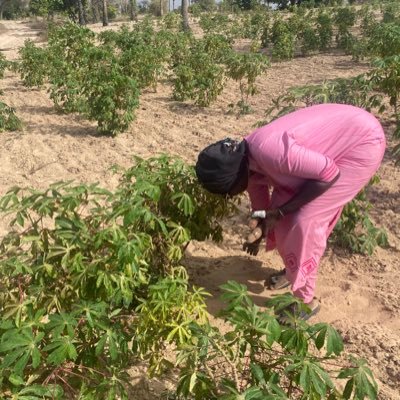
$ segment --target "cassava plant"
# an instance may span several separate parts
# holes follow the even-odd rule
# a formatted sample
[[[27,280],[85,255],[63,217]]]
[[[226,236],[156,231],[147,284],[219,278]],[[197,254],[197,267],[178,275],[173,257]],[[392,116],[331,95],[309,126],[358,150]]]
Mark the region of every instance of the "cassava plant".
[[[117,58],[109,51],[99,48],[94,48],[88,52],[87,57],[88,65],[91,65],[91,72],[84,77],[82,84],[82,94],[86,100],[87,108],[86,113],[89,119],[97,121],[98,127],[98,132],[106,134],[115,135],[126,130],[135,117],[134,111],[139,105],[139,91],[136,81],[123,73],[123,70]]]
[[[267,70],[269,64],[269,60],[265,55],[256,53],[240,53],[232,52],[230,56],[228,57],[226,62],[227,68],[227,76],[239,83],[241,98],[237,104],[240,114],[245,114],[251,111],[248,101],[249,96],[253,96],[257,93],[257,89],[255,83],[258,76],[259,76]]]
[[[317,17],[317,30],[319,39],[320,49],[321,51],[327,50],[330,46],[332,41],[333,35],[333,22],[331,17],[327,12],[321,11]]]
[[[273,24],[271,30],[272,54],[272,58],[279,60],[285,60],[290,59],[294,57],[296,35],[292,31],[288,22],[278,18]]]
[[[224,68],[220,63],[219,57],[215,58],[216,54],[207,52],[205,46],[207,39],[193,39],[190,45],[184,48],[180,55],[181,63],[174,62],[173,69],[174,76],[173,80],[174,86],[174,90],[173,95],[176,100],[183,101],[187,99],[193,99],[196,105],[205,106],[210,105],[218,96],[224,88],[225,78]]]
[[[0,54],[0,79],[3,79],[5,74],[6,69],[8,69],[10,64],[7,60],[5,56],[1,53]]]
[[[7,131],[14,131],[21,130],[22,128],[22,123],[20,119],[18,117],[15,112],[15,109],[0,101],[0,132]]]
[[[287,307],[295,304],[302,312],[307,308],[299,300],[288,294],[276,296],[268,302],[266,311],[255,305],[248,294],[245,286],[231,281],[221,286],[223,292],[222,299],[228,304],[222,311],[222,316],[229,325],[227,332],[223,333],[208,324],[199,325],[195,321],[186,328],[191,332],[191,340],[180,348],[176,363],[180,370],[180,379],[175,393],[165,396],[170,399],[246,400],[301,399],[377,399],[377,385],[365,360],[355,358],[351,356],[343,357],[343,345],[341,337],[334,328],[325,323],[309,324],[298,318],[298,314],[288,313],[290,324],[282,326],[277,322],[277,315]],[[342,359],[341,366],[332,361],[340,355]]]
[[[342,212],[341,217],[334,229],[331,239],[333,243],[351,251],[352,252],[371,255],[376,247],[388,247],[388,240],[386,232],[382,229],[375,226],[373,222],[370,218],[369,211],[373,206],[369,201],[366,194],[369,187],[380,181],[376,175],[370,182],[367,188],[363,189],[352,201],[345,206]]]
[[[47,49],[36,46],[32,40],[25,40],[24,46],[19,49],[19,55],[18,72],[19,72],[24,85],[28,87],[42,87],[48,78],[48,73],[49,63]]]
[[[121,182],[116,191],[111,192],[94,185],[73,185],[69,183],[57,183],[44,190],[13,188],[0,199],[0,209],[11,216],[10,231],[0,242],[0,364],[0,398],[42,399],[47,397],[55,399],[76,398],[128,399],[129,377],[125,370],[140,355],[148,358],[154,371],[161,369],[160,356],[165,341],[175,345],[189,339],[184,328],[195,319],[200,325],[204,315],[204,292],[196,289],[188,291],[187,277],[180,261],[189,240],[211,238],[221,240],[220,219],[234,209],[234,204],[223,198],[206,193],[197,183],[193,168],[179,160],[164,156],[147,160],[137,158],[133,167],[122,173]],[[156,329],[159,334],[153,337],[145,333]]]
[[[355,24],[357,16],[355,10],[350,7],[345,7],[343,8],[339,8],[334,18],[334,20],[337,30],[336,41],[338,48],[345,50],[347,52],[351,52],[353,46],[355,41],[355,38],[351,31],[351,29]]]

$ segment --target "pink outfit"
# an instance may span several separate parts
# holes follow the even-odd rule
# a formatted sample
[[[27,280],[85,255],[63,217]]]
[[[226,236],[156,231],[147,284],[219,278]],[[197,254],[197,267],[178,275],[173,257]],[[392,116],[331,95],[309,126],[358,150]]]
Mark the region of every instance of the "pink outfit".
[[[284,204],[297,192],[307,179],[330,182],[340,171],[340,178],[323,194],[304,206],[299,210],[282,218],[268,235],[267,249],[277,248],[285,264],[287,278],[291,283],[294,294],[308,303],[313,299],[319,262],[325,250],[328,238],[340,216],[343,206],[354,198],[376,172],[383,158],[386,143],[383,130],[377,119],[365,110],[351,106],[336,104],[323,104],[302,109],[282,117],[258,129],[245,138],[249,146],[249,158],[250,174],[248,190],[253,210],[275,208]],[[268,190],[273,187],[272,197]]]

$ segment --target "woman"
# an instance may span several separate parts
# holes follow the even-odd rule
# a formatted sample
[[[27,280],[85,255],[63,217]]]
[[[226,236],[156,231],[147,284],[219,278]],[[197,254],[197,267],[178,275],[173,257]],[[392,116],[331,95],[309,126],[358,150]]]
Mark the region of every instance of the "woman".
[[[291,285],[294,295],[308,304],[313,316],[320,308],[314,296],[318,266],[327,244],[327,240],[340,216],[343,206],[354,198],[376,172],[382,160],[385,149],[385,137],[382,127],[376,118],[364,110],[353,106],[337,104],[324,104],[301,109],[280,118],[254,131],[241,142],[236,142],[229,139],[210,145],[199,154],[196,171],[200,183],[210,192],[233,196],[247,189],[253,210],[266,210],[265,221],[250,220],[250,228],[260,227],[267,238],[267,251],[276,247],[284,262],[286,270],[271,278],[271,288],[276,289]],[[244,250],[251,254],[257,254],[261,238],[254,241],[248,240],[244,245]]]

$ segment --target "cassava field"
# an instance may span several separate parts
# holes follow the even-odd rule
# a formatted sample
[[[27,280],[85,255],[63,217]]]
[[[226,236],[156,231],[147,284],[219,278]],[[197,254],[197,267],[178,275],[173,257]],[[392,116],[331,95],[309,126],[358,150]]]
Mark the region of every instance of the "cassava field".
[[[329,80],[367,75],[377,68],[371,58],[400,56],[400,39],[385,40],[385,54],[368,50],[368,37],[357,49],[335,45],[339,25],[333,25],[332,43],[320,51],[317,46],[296,44],[293,54],[278,53],[279,38],[265,31],[244,33],[244,16],[232,13],[227,18],[240,28],[230,36],[221,28],[225,21],[212,25],[212,16],[189,18],[196,40],[216,31],[237,54],[254,54],[253,71],[241,77],[234,58],[212,59],[216,67],[208,68],[209,59],[191,59],[182,49],[190,45],[193,53],[206,53],[201,44],[175,44],[173,55],[158,54],[166,60],[144,85],[139,84],[144,71],[134,74],[135,84],[120,77],[139,67],[130,59],[120,68],[100,70],[108,63],[111,52],[118,62],[121,53],[113,52],[124,41],[103,32],[119,32],[123,22],[87,25],[92,32],[103,35],[88,39],[88,46],[112,46],[102,52],[66,54],[74,30],[54,40],[53,57],[31,53],[33,68],[9,64],[0,83],[1,101],[13,108],[23,127],[14,131],[4,130],[0,135],[0,195],[4,197],[11,187],[46,189],[56,181],[73,181],[70,186],[97,183],[119,198],[86,187],[88,197],[70,193],[80,208],[61,197],[53,202],[55,194],[47,193],[47,200],[29,199],[24,207],[14,196],[0,202],[4,215],[0,221],[0,235],[7,239],[1,246],[0,308],[3,316],[0,327],[1,399],[77,398],[82,399],[272,399],[375,398],[383,400],[400,400],[400,166],[396,164],[396,115],[393,107],[400,88],[400,64],[397,60],[397,82],[378,90],[382,77],[369,84],[368,96],[381,94],[380,105],[372,104],[372,112],[382,121],[389,143],[379,174],[380,181],[367,189],[370,222],[387,233],[384,239],[378,233],[371,243],[354,244],[341,232],[329,246],[320,266],[316,294],[322,305],[320,313],[309,322],[314,328],[299,327],[289,332],[274,322],[265,304],[273,294],[263,286],[265,278],[283,265],[278,253],[262,251],[257,257],[248,256],[240,249],[248,230],[249,200],[243,196],[237,213],[227,216],[229,205],[205,196],[194,184],[192,172],[168,172],[138,189],[132,189],[159,168],[143,163],[124,174],[112,166],[131,167],[135,156],[146,158],[166,153],[193,164],[199,151],[209,143],[227,137],[240,138],[289,104],[295,107],[321,102],[315,92],[284,99],[269,116],[265,112],[274,105],[273,101],[293,87],[325,84]],[[36,49],[47,49],[52,39],[44,21],[26,19],[0,22],[0,49],[6,60],[20,62],[24,57],[20,50],[29,39]],[[110,125],[95,118],[108,112],[104,104],[111,75],[121,80],[118,116]],[[207,67],[212,88],[223,87],[220,93],[190,97],[187,82]],[[366,359],[378,385],[378,393],[367,372],[352,372],[348,355]],[[80,78],[86,86],[76,104],[68,103],[56,90],[79,91]],[[168,30],[178,36],[179,18],[153,23],[157,31]],[[369,30],[358,13],[357,22],[348,29],[356,38]],[[203,326],[206,317],[224,334],[236,327],[235,333],[223,339]],[[233,284],[220,288],[230,280],[246,286],[251,299],[258,308],[247,309],[243,287]],[[115,122],[130,104],[136,119],[122,124]],[[191,284],[205,289],[206,314],[201,299],[191,295]],[[40,84],[27,84],[28,77],[40,70],[46,75]],[[125,88],[141,91],[139,99],[122,99]],[[220,233],[213,220],[223,217],[223,242],[213,241]],[[217,39],[206,47],[209,55],[225,48]],[[144,208],[152,214],[139,223],[133,211]],[[54,55],[64,54],[72,63],[55,65]],[[318,323],[328,323],[342,335],[345,353],[332,329]],[[399,33],[400,12],[393,23],[392,36]],[[67,86],[75,72],[82,71],[72,88]],[[276,355],[280,354],[277,370],[268,369]],[[379,22],[383,16],[378,6],[371,12]],[[366,229],[358,227],[351,233],[360,239]],[[170,177],[178,189],[167,195]],[[91,60],[84,70],[76,56]],[[230,303],[225,319],[217,313]],[[216,68],[227,68],[219,81]],[[113,271],[125,268],[132,265],[131,273]],[[281,20],[283,24],[293,15],[286,12]],[[102,209],[88,222],[94,208]],[[10,232],[19,232],[19,239],[10,238]],[[109,257],[109,263],[100,265],[98,260]],[[139,23],[126,22],[129,31]],[[89,83],[88,78],[95,70],[100,71]],[[201,206],[206,211],[199,217],[196,213]],[[398,46],[392,55],[386,47]],[[317,360],[327,372],[316,369]],[[126,261],[131,251],[136,252],[131,261]],[[162,293],[172,294],[161,302]],[[176,211],[164,203],[176,204]],[[98,203],[89,203],[98,195]],[[225,303],[219,298],[225,292]]]

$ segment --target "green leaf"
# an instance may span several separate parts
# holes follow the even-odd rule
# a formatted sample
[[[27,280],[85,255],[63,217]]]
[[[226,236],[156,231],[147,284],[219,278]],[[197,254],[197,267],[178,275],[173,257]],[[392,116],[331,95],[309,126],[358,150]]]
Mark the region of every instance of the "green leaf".
[[[22,377],[18,375],[14,374],[11,374],[8,379],[14,386],[20,386],[25,384],[25,383]]]
[[[336,355],[340,355],[344,348],[343,342],[341,337],[339,333],[331,326],[325,323],[318,323],[310,328],[310,330],[314,336],[317,332],[318,333],[315,339],[316,348],[320,349],[326,344],[327,355],[335,354]]]

